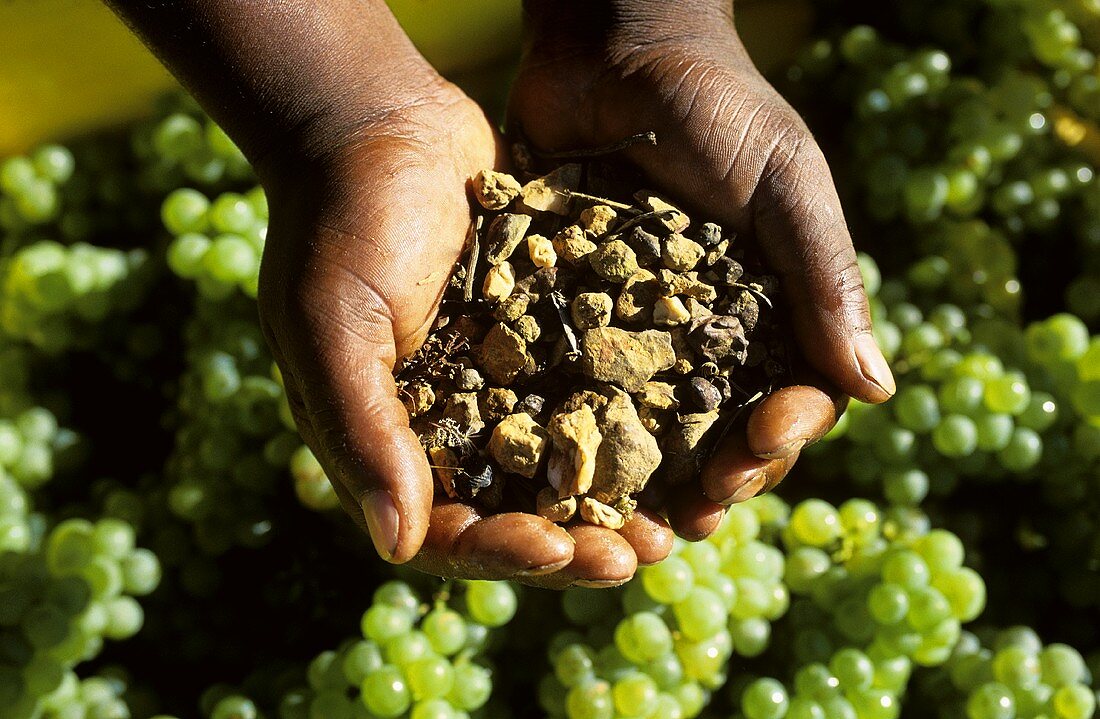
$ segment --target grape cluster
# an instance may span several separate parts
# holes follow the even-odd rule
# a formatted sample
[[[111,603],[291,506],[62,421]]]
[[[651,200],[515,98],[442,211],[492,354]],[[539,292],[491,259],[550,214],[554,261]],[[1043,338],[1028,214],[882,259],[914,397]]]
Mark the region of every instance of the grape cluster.
[[[126,251],[80,243],[68,246],[49,240],[41,240],[20,249],[0,262],[0,330],[13,338],[27,342],[48,353],[56,354],[70,347],[90,344],[95,341],[101,323],[109,317],[132,311],[145,297],[150,281],[148,251],[141,249]]]
[[[43,708],[65,702],[62,695],[73,690],[73,666],[98,656],[105,640],[122,640],[133,636],[142,626],[145,614],[135,597],[151,593],[160,581],[160,563],[153,552],[135,546],[134,528],[124,522],[107,518],[94,523],[79,518],[62,522],[21,551],[9,551],[0,556],[0,707],[11,708],[5,716],[15,718],[37,716]]]
[[[1081,654],[1075,648],[1059,643],[1044,645],[1034,631],[1026,627],[1014,627],[998,632],[964,632],[952,655],[942,668],[921,678],[916,690],[935,699],[934,705],[941,719],[1002,719],[1006,717],[1029,719],[1044,717],[1051,719],[1088,719],[1094,715],[1097,701],[1096,693],[1090,687],[1090,672]]]
[[[59,145],[52,144],[39,147],[29,155],[11,157],[0,163],[0,227],[7,233],[17,234],[35,226],[44,225],[57,219],[61,211],[61,190],[73,176],[76,163],[71,151]]]
[[[787,507],[775,497],[767,496],[730,509],[717,533],[705,541],[693,544],[677,542],[672,555],[661,564],[641,569],[638,578],[619,591],[576,589],[568,591],[562,599],[564,615],[577,628],[560,632],[550,641],[549,658],[553,669],[539,684],[539,703],[550,716],[572,719],[610,719],[618,717],[692,718],[700,715],[713,693],[726,682],[732,656],[757,657],[768,647],[772,623],[787,611],[789,596],[783,580],[784,556],[769,539]]]

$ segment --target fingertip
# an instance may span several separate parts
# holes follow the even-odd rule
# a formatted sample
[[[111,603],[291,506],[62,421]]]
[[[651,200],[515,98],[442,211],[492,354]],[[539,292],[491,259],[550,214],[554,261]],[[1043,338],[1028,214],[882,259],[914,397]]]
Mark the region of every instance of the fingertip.
[[[590,587],[608,587],[623,584],[634,576],[638,566],[638,559],[631,544],[617,532],[599,526],[584,523],[569,527],[568,531],[576,545],[572,562],[563,571],[573,578],[573,584]]]
[[[703,467],[700,479],[700,486],[705,497],[715,504],[728,505],[743,487],[760,475],[769,462],[753,454],[750,450],[744,433],[739,433],[727,438]]]
[[[746,429],[747,445],[752,454],[765,459],[779,459],[794,454],[807,445],[817,441],[836,423],[838,417],[837,404],[831,396],[819,388],[805,385],[795,385],[782,388],[765,398],[750,415]]]
[[[717,530],[725,514],[725,506],[712,501],[700,492],[686,493],[673,502],[669,509],[669,522],[676,534],[683,539],[694,542],[704,540]]]
[[[862,394],[852,394],[855,398],[865,402],[875,404],[884,402],[896,393],[896,383],[888,363],[873,336],[870,332],[865,332],[856,336],[853,340],[853,351],[866,386],[866,392]]]
[[[477,572],[479,576],[492,576],[500,578],[523,577],[535,577],[558,571],[570,564],[574,558],[574,542],[572,537],[561,527],[541,517],[524,513],[512,512],[480,519],[468,525],[455,541],[452,552],[457,559]]]
[[[655,564],[666,558],[672,551],[675,535],[665,520],[658,515],[646,509],[637,508],[630,519],[619,532],[634,550],[639,565]]]

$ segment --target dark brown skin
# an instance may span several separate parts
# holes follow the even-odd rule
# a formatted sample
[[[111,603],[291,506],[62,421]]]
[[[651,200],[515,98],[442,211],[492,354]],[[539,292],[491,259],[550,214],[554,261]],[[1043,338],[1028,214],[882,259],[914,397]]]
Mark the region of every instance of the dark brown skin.
[[[470,219],[467,179],[486,166],[506,170],[504,144],[476,104],[437,74],[413,48],[381,0],[108,0],[232,136],[255,166],[273,209],[262,267],[259,304],[262,327],[279,364],[299,430],[328,473],[347,513],[371,536],[381,557],[445,576],[515,579],[541,587],[612,586],[630,579],[639,565],[660,561],[672,548],[672,529],[688,539],[702,539],[715,529],[725,506],[776,486],[805,447],[834,424],[840,395],[880,403],[895,391],[889,369],[870,337],[868,311],[851,244],[826,163],[800,119],[755,71],[733,29],[731,4],[708,0],[527,1],[529,40],[508,117],[537,149],[573,149],[608,144],[640,131],[656,130],[660,145],[627,153],[656,187],[757,242],[784,282],[805,362],[825,379],[779,391],[758,405],[744,431],[728,439],[694,486],[680,493],[663,517],[643,509],[619,533],[586,524],[564,528],[526,513],[484,517],[471,505],[434,498],[431,471],[394,388],[392,365],[423,342],[435,314],[448,271],[461,251]]]

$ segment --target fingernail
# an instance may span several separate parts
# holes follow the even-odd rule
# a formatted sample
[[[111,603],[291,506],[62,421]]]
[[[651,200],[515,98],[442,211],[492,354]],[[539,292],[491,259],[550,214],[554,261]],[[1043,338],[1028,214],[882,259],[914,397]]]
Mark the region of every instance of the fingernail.
[[[856,357],[865,378],[876,385],[888,395],[893,396],[896,391],[896,384],[894,378],[887,362],[870,332],[857,336],[854,343]]]
[[[756,456],[767,459],[777,459],[784,458],[802,449],[806,444],[808,439],[800,438],[782,445],[775,449],[765,453],[757,453]]]
[[[384,490],[372,490],[363,495],[361,502],[361,507],[373,541],[377,551],[384,560],[391,562],[396,553],[398,541],[400,522],[399,515],[393,499],[389,492]]]
[[[517,571],[515,576],[524,577],[531,577],[544,575],[558,571],[568,565],[572,560],[572,558],[567,558],[560,561],[533,567],[523,570]]]
[[[761,470],[755,475],[740,486],[728,499],[726,503],[731,504],[742,502],[755,497],[767,483],[768,478],[765,470]]]
[[[631,577],[615,580],[588,580],[578,579],[573,582],[574,586],[586,588],[599,589],[611,588],[623,585],[631,579]]]

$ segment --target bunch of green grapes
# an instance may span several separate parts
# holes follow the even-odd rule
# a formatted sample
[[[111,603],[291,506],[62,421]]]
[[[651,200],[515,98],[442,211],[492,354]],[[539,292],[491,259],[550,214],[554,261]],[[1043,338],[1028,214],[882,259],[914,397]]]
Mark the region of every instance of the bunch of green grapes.
[[[552,670],[539,684],[539,703],[550,716],[572,719],[610,719],[617,717],[691,718],[701,714],[712,693],[726,682],[733,655],[756,657],[768,648],[772,624],[787,611],[789,596],[783,580],[784,557],[770,539],[787,510],[785,503],[769,495],[731,508],[717,532],[705,541],[689,544],[678,541],[671,556],[659,565],[641,568],[638,577],[619,591],[572,589],[563,596],[563,612],[575,628],[559,632],[548,645]]]
[[[105,640],[124,640],[136,634],[144,622],[143,609],[134,597],[150,594],[160,582],[160,562],[150,550],[136,547],[133,527],[116,519],[103,519],[94,523],[81,519],[68,519],[57,525],[37,542],[33,542],[22,551],[9,551],[0,556],[0,703],[11,719],[39,716],[46,707],[65,702],[63,696],[73,690],[73,667],[99,655]]]
[[[274,713],[281,719],[464,719],[486,706],[493,689],[493,671],[484,654],[493,629],[507,625],[517,610],[517,594],[508,583],[475,581],[448,584],[429,605],[409,584],[394,580],[380,585],[361,621],[362,637],[346,640],[338,648],[321,652],[311,660],[305,673],[305,684],[284,692]],[[211,719],[251,719],[264,716],[254,700],[228,690],[210,694],[206,715]]]
[[[964,547],[956,536],[944,530],[929,530],[923,517],[885,514],[873,503],[853,498],[837,508],[821,500],[812,499],[796,504],[782,533],[787,558],[785,579],[793,598],[790,613],[792,628],[793,692],[776,679],[764,677],[733,688],[746,719],[801,719],[805,717],[896,719],[914,666],[938,666],[947,661],[961,636],[961,624],[977,617],[985,605],[985,585],[979,574],[963,565]]]
[[[916,686],[942,719],[1002,719],[1009,717],[1020,719],[1091,719],[1096,709],[1096,693],[1090,686],[1091,674],[1081,654],[1071,646],[1059,643],[1044,645],[1037,634],[1028,627],[1013,627],[999,632],[964,632],[952,655],[943,667],[922,677]]]
[[[10,478],[28,491],[36,489],[45,483],[53,476],[58,458],[77,442],[76,434],[71,430],[59,426],[56,417],[47,408],[35,406],[24,410],[9,419],[0,414],[0,471],[6,471]]]
[[[21,233],[33,227],[47,224],[59,218],[62,205],[61,190],[74,174],[75,160],[71,152],[65,147],[51,144],[41,146],[28,155],[11,157],[0,163],[0,229],[12,234]]]
[[[0,331],[13,339],[24,341],[47,353],[56,354],[71,347],[88,346],[96,342],[104,319],[132,311],[144,300],[151,278],[148,250],[140,249],[126,251],[80,243],[67,246],[51,240],[42,240],[21,248],[0,261]]]
[[[130,146],[139,166],[138,175],[144,185],[164,195],[175,189],[195,184],[212,189],[240,186],[254,181],[254,174],[246,159],[226,133],[212,120],[203,114],[194,100],[182,93],[162,97],[155,118],[138,125],[131,134]]]
[[[229,192],[219,195],[212,201],[198,190],[187,188],[175,190],[164,201],[161,214],[164,225],[174,237],[168,249],[168,265],[173,272],[183,278],[193,280],[202,296],[215,300],[224,299],[237,288],[251,298],[256,298],[260,260],[267,232],[268,207],[261,188],[257,187],[244,194]]]

